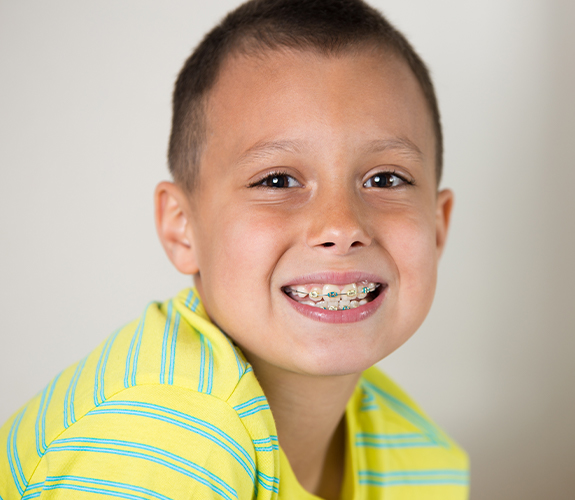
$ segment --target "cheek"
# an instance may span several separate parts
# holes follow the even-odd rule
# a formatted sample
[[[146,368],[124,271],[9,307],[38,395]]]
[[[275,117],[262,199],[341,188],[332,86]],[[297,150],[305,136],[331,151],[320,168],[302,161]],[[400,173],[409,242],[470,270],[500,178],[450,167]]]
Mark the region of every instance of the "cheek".
[[[435,227],[430,218],[415,214],[412,216],[403,218],[395,224],[389,226],[390,236],[389,250],[397,267],[400,283],[400,291],[408,302],[417,301],[425,310],[429,308],[435,289],[437,265]]]
[[[204,305],[213,321],[246,350],[253,351],[253,341],[266,343],[260,336],[267,331],[262,326],[269,322],[273,313],[270,289],[271,277],[288,245],[290,231],[286,227],[287,223],[285,217],[272,216],[253,209],[241,212],[229,210],[212,219],[208,230],[210,237],[203,241],[203,265],[200,270],[204,293]]]
[[[217,276],[216,281],[221,284],[228,287],[246,287],[245,281],[252,281],[256,276],[267,277],[271,274],[277,262],[287,245],[286,241],[289,231],[286,230],[286,218],[252,209],[239,212],[232,210],[223,213],[213,220],[209,230],[211,234],[210,243],[206,246],[204,254],[205,260],[210,262],[212,278]]]

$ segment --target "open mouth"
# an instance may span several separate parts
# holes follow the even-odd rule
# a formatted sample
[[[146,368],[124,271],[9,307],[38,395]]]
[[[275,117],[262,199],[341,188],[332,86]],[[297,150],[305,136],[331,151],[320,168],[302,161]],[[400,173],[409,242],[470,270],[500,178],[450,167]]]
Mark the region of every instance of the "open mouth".
[[[386,287],[381,283],[376,283],[365,281],[353,283],[342,286],[330,284],[311,284],[292,286],[287,286],[282,288],[283,292],[293,300],[306,305],[332,311],[352,309],[362,306],[374,300],[381,292]]]

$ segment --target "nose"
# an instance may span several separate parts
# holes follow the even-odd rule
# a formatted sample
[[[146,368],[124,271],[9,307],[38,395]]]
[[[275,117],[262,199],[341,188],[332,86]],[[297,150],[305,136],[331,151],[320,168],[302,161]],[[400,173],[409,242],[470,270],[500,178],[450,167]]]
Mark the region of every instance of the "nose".
[[[340,189],[337,193],[327,193],[322,197],[318,197],[312,211],[315,215],[308,233],[308,245],[313,248],[322,249],[336,255],[344,255],[362,247],[370,246],[372,239],[367,228],[366,218],[361,201],[352,193],[343,194]]]

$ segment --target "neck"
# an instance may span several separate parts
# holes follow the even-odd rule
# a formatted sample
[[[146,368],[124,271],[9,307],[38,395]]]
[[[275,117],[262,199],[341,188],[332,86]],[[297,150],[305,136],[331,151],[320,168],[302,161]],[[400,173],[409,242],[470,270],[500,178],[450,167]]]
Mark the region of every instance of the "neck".
[[[304,489],[327,500],[339,498],[341,483],[343,476],[346,428],[344,415],[347,403],[353,392],[361,374],[337,376],[312,376],[290,372],[271,366],[260,360],[250,359],[252,365],[269,403],[276,425],[279,443],[288,459],[296,477]]]

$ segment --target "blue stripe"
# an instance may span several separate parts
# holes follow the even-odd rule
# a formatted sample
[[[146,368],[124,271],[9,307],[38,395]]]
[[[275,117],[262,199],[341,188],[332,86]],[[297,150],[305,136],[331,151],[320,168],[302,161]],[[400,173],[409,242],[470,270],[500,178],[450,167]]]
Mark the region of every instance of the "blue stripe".
[[[238,411],[254,404],[259,402],[266,401],[267,401],[266,397],[264,396],[258,396],[260,397],[255,397],[241,404],[234,406],[234,410]]]
[[[129,389],[130,369],[130,361],[132,357],[134,345],[140,329],[144,317],[142,317],[138,323],[130,344],[126,360],[125,374],[124,381],[124,387]]]
[[[42,414],[41,444],[43,453],[45,453],[46,449],[47,449],[45,433],[46,421],[46,416],[48,408],[54,392],[55,387],[61,375],[60,372],[53,380],[49,386],[49,391],[47,396]]]
[[[422,470],[400,471],[383,472],[367,470],[360,470],[358,473],[359,476],[374,476],[380,478],[410,476],[441,476],[450,475],[467,477],[470,473],[466,470],[454,469],[431,469],[429,470]]]
[[[379,439],[383,440],[390,439],[399,439],[403,440],[410,439],[420,439],[426,437],[425,435],[418,433],[396,433],[398,434],[390,433],[386,434],[361,432],[356,434],[356,438],[375,439]]]
[[[246,411],[237,414],[241,418],[242,418],[256,413],[263,410],[269,410],[270,408],[268,404],[264,404],[266,405],[261,405]]]
[[[359,471],[359,483],[377,486],[398,486],[402,485],[407,486],[412,485],[416,486],[431,485],[468,485],[468,471],[447,469],[445,470],[424,470],[383,472],[371,471]]]
[[[420,442],[415,442],[393,443],[394,442],[386,443],[357,442],[354,444],[358,447],[365,447],[372,448],[389,449],[412,448],[423,448],[438,447],[440,446],[436,443],[428,441],[422,441]]]
[[[254,474],[251,469],[247,466],[238,454],[232,449],[224,443],[216,439],[208,433],[199,429],[194,428],[188,425],[175,421],[171,419],[153,414],[146,414],[148,413],[126,410],[107,411],[101,410],[94,410],[89,413],[92,414],[103,414],[107,413],[129,415],[141,416],[150,418],[169,423],[193,432],[204,437],[217,444],[235,458],[238,463],[242,466],[252,481],[254,481]]]
[[[64,428],[68,428],[69,424],[68,423],[68,411],[71,388],[76,376],[77,371],[80,365],[79,366],[79,363],[74,372],[65,394],[64,403],[63,414],[63,418]]]
[[[272,476],[266,475],[265,473],[258,471],[258,475],[264,478],[268,481],[273,483],[274,484],[279,484],[279,478]]]
[[[438,444],[446,448],[450,446],[441,435],[437,428],[434,427],[431,423],[406,404],[368,381],[364,379],[361,383],[368,385],[370,389],[383,398],[390,408],[414,425],[424,431],[427,436]]]
[[[81,365],[80,370],[72,388],[70,404],[70,413],[71,423],[75,423],[76,422],[74,405],[76,388],[81,374],[85,366],[87,358],[87,356],[81,360]]]
[[[437,447],[438,445],[435,441],[431,441],[428,437],[422,434],[414,433],[391,434],[356,433],[356,446],[379,448],[399,448],[432,447]]]
[[[148,313],[148,310],[151,304],[148,304],[144,312],[142,319],[141,325],[140,332],[136,345],[135,352],[132,365],[132,375],[131,380],[132,386],[136,386],[137,361],[138,363],[139,352],[143,336],[144,329],[146,317]]]
[[[78,364],[72,378],[66,393],[64,404],[64,427],[67,428],[73,423],[75,422],[74,405],[74,398],[76,386],[86,361],[86,358],[83,358]]]
[[[105,389],[104,384],[106,368],[108,359],[113,345],[121,329],[118,329],[111,337],[107,350],[106,354],[105,354],[101,368],[100,377],[100,402],[105,401]]]
[[[213,350],[211,342],[207,337],[206,340],[208,347],[209,362],[208,377],[208,384],[206,393],[210,395],[212,391],[213,379],[214,362],[213,357]]]
[[[274,485],[279,485],[279,478],[272,476],[267,475],[262,472],[258,471],[258,481],[262,484],[260,477],[271,483]]]
[[[105,342],[99,357],[96,368],[95,373],[95,379],[93,399],[96,406],[100,403],[98,396],[99,377],[100,373],[101,366],[103,362],[103,358],[105,355],[110,340],[109,336]]]
[[[265,489],[269,491],[272,491],[276,493],[279,493],[279,489],[278,486],[273,485],[271,486],[265,483],[258,477],[258,483]]]
[[[21,500],[25,500],[33,498],[36,498],[41,495],[44,482],[40,482],[38,483],[33,483],[28,485],[23,496],[22,496]]]
[[[375,400],[375,396],[364,387],[362,389],[363,394],[362,401],[363,403],[367,403],[371,402]]]
[[[368,405],[366,406],[362,406],[360,410],[360,411],[364,412],[365,411],[376,410],[380,408],[376,405]]]
[[[204,336],[201,332],[200,335],[201,352],[200,369],[198,388],[198,392],[203,392],[204,378],[204,371],[205,355]]]
[[[358,483],[362,485],[381,486],[428,486],[441,485],[445,486],[449,485],[456,486],[467,486],[469,481],[454,479],[415,479],[411,480],[407,479],[373,480],[367,479],[360,479]]]
[[[255,464],[252,458],[241,445],[230,436],[214,425],[208,422],[179,411],[170,408],[148,403],[132,401],[122,401],[108,401],[103,403],[100,408],[104,408],[110,406],[123,406],[148,409],[162,412],[174,416],[201,426],[207,428],[238,449],[244,456],[248,464],[255,470]],[[271,435],[272,439],[277,442],[277,435]],[[175,421],[178,425],[181,422]],[[93,410],[91,413],[97,410]],[[145,416],[148,414],[142,414]]]
[[[239,357],[236,349],[230,341],[230,344],[233,350],[237,365],[238,369],[238,378],[241,378],[245,372],[245,367]]]
[[[28,492],[28,490],[26,490],[26,492],[21,498],[21,500],[27,500],[37,498],[42,494],[42,490],[34,491],[36,492]]]
[[[175,365],[176,347],[176,341],[178,333],[181,314],[178,312],[176,312],[175,322],[172,333],[172,337],[170,358],[170,362],[168,383],[173,386],[173,381]]]
[[[51,485],[45,486],[44,491],[53,490],[69,490],[86,492],[91,493],[95,493],[101,495],[112,496],[118,498],[122,498],[130,500],[147,500],[147,497],[139,496],[123,493],[117,491],[91,487],[67,484],[61,484],[57,485]]]
[[[190,305],[190,302],[195,296],[193,289],[189,289],[191,290],[189,291],[185,302],[185,305],[188,309]],[[195,313],[195,308],[194,311]],[[197,301],[197,298],[196,299]]]
[[[362,412],[380,409],[375,400],[375,395],[369,391],[368,391],[366,387],[362,387],[363,396],[362,401],[362,405],[360,411]]]
[[[26,486],[26,480],[22,470],[18,455],[17,446],[17,434],[19,426],[26,409],[25,407],[15,419],[10,429],[7,444],[8,459],[10,468],[15,485],[21,496]],[[22,483],[22,487],[20,483]]]
[[[268,444],[277,443],[278,441],[277,436],[273,435],[270,435],[269,437],[258,439],[251,441],[255,444]]]
[[[158,448],[138,443],[124,441],[104,439],[78,438],[72,438],[59,440],[53,443],[48,452],[63,451],[80,451],[84,452],[89,451],[143,459],[166,467],[192,478],[205,485],[225,498],[232,498],[216,486],[197,474],[160,458],[140,452],[101,446],[101,444],[120,446],[142,450],[162,456],[173,460],[205,475],[224,488],[232,495],[237,498],[237,494],[235,490],[208,470],[179,456]],[[85,443],[95,444],[100,446],[91,446]]]
[[[49,386],[48,384],[42,392],[40,403],[35,426],[36,446],[37,453],[39,457],[42,457],[44,452],[41,448],[40,443],[40,438],[41,418],[43,411],[44,406],[47,392],[48,392]]]
[[[170,409],[149,404],[134,402],[123,401],[121,402],[105,402],[100,407],[89,412],[89,414],[125,414],[146,417],[166,422],[191,431],[208,439],[217,444],[233,456],[242,466],[246,471],[253,482],[254,480],[255,463],[251,457],[242,446],[229,436],[213,425],[191,416]],[[122,405],[133,407],[142,407],[164,412],[178,417],[193,423],[207,428],[231,444],[245,457],[245,461],[239,456],[237,452],[211,434],[193,426],[166,416],[159,415],[139,410],[108,409],[107,406],[120,406]]]
[[[170,300],[168,306],[167,316],[165,326],[163,339],[162,346],[161,360],[160,383],[164,385],[165,371],[167,352],[167,348],[169,333],[171,323],[172,309],[172,300]]]
[[[256,451],[265,452],[270,452],[275,450],[279,450],[279,446],[277,445],[269,445],[269,446],[262,447],[264,446],[257,446],[254,448]]]
[[[172,500],[166,496],[146,488],[119,482],[111,481],[68,475],[64,475],[62,476],[49,476],[46,478],[46,482],[57,483],[65,481],[83,483],[90,485],[95,485],[111,487],[145,494],[161,500]],[[54,484],[48,485],[46,489],[53,489],[63,487],[67,487],[61,483],[59,484]],[[99,492],[102,490],[94,488],[94,492]],[[137,498],[148,498],[146,497],[134,497]],[[113,491],[111,490],[103,490],[106,491]]]
[[[244,375],[245,371],[245,367],[243,361],[241,361],[236,348],[232,341],[229,338],[224,332],[220,330],[223,336],[226,340],[230,346],[234,354],[236,361],[238,369],[238,379],[239,379]]]

